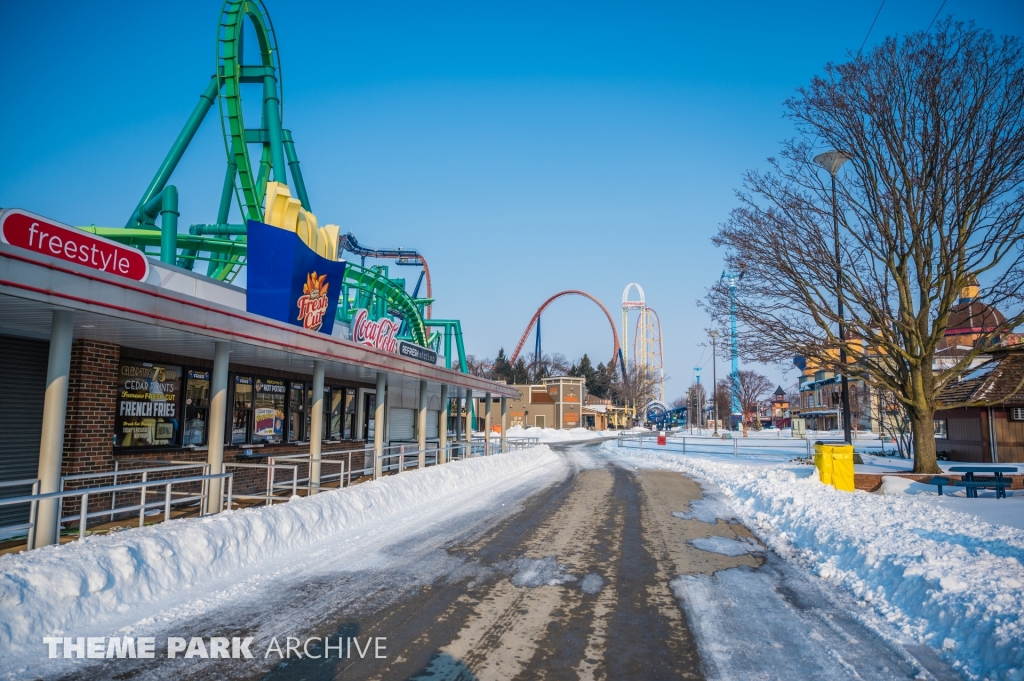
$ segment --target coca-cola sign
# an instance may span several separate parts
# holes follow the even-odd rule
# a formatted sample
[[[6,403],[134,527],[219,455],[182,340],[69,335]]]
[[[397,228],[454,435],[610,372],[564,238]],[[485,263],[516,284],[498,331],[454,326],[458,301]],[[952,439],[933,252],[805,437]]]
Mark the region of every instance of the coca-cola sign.
[[[397,341],[396,336],[399,330],[399,325],[386,317],[375,321],[368,319],[368,313],[366,309],[361,309],[356,312],[351,324],[351,337],[353,341],[384,351],[394,353],[397,349]]]

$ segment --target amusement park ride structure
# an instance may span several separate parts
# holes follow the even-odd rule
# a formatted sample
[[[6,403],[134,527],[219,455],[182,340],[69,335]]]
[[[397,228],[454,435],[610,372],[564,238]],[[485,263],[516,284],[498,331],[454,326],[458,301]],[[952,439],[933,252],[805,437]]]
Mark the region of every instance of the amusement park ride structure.
[[[271,19],[262,0],[226,0],[218,23],[215,71],[193,111],[123,228],[90,226],[81,228],[159,257],[160,261],[193,271],[200,262],[207,262],[206,275],[220,281],[233,282],[247,261],[247,220],[268,222],[270,206],[263,203],[270,182],[281,184],[294,205],[290,217],[296,227],[316,227],[291,131],[283,127],[283,86],[279,51]],[[346,250],[362,257],[361,264],[346,263],[337,316],[339,322],[350,323],[356,311],[365,308],[371,321],[390,315],[401,320],[399,337],[443,354],[448,368],[452,366],[452,340],[457,346],[458,368],[467,373],[460,321],[431,319],[432,289],[426,258],[413,249],[372,249],[361,246],[351,233],[339,236],[337,226],[319,228],[337,240],[330,252],[339,256]],[[178,190],[169,180],[213,104],[217,103],[227,161],[224,181],[215,223],[190,225],[187,234],[178,232]],[[389,277],[387,266],[365,266],[366,257],[394,259],[398,265],[422,265],[421,282],[426,278],[426,297],[419,297],[419,281],[411,295],[406,292],[405,279]],[[248,127],[243,117],[242,91],[262,87],[258,127]],[[256,63],[244,63],[243,38],[255,37],[259,57]],[[233,203],[241,213],[241,224],[228,223]],[[259,147],[259,162],[254,166],[249,147]],[[246,21],[253,30],[246,36]]]
[[[510,363],[515,364],[531,331],[537,326],[537,336],[535,348],[535,355],[539,355],[540,343],[540,318],[545,309],[554,301],[564,296],[582,296],[597,304],[605,314],[611,328],[613,339],[613,353],[610,361],[613,366],[621,355],[618,336],[613,319],[606,307],[595,297],[588,293],[580,290],[566,290],[555,294],[546,300],[536,311],[521,337],[510,359]]]
[[[658,385],[657,402],[664,402],[664,382],[663,341],[660,320],[655,310],[647,306],[642,287],[636,283],[629,283],[624,290],[622,297],[622,346],[628,349],[628,314],[632,309],[639,312],[635,328],[634,339],[634,354],[636,365],[648,368],[653,374]],[[628,300],[631,288],[636,288],[640,300]]]
[[[546,308],[554,301],[564,296],[582,296],[597,304],[605,314],[612,332],[613,342],[613,353],[610,361],[612,366],[618,365],[622,372],[623,381],[629,382],[626,366],[629,345],[628,334],[630,310],[635,310],[639,312],[635,328],[633,349],[636,365],[647,367],[653,372],[657,382],[657,391],[650,405],[664,405],[663,341],[660,320],[656,311],[646,305],[643,289],[638,283],[630,283],[623,292],[622,307],[622,335],[620,339],[610,312],[597,298],[581,290],[568,290],[557,293],[546,300],[536,311],[523,333],[509,359],[510,363],[516,363],[531,332],[536,328],[534,357],[536,362],[541,355],[541,317]],[[629,293],[635,287],[640,297],[637,301],[629,301]]]

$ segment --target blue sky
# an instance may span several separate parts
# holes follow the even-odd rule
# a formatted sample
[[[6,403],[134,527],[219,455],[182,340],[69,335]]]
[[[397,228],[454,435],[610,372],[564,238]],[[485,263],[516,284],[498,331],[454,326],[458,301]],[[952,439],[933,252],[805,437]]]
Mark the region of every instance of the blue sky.
[[[641,284],[663,323],[668,399],[685,392],[697,363],[709,364],[711,354],[700,347],[708,321],[694,303],[721,272],[721,254],[709,240],[735,203],[734,192],[745,169],[761,167],[793,129],[782,116],[782,102],[830,61],[839,61],[862,44],[880,5],[876,2],[560,3],[288,3],[267,0],[281,50],[285,95],[284,123],[294,134],[313,210],[322,223],[337,223],[367,245],[416,247],[428,257],[434,281],[435,316],[462,318],[469,352],[484,357],[512,350],[539,303],[561,289],[584,289],[602,300],[618,322],[622,290],[632,280]],[[22,207],[71,224],[123,225],[213,73],[218,2],[66,4],[4,3],[0,7],[3,105],[0,109],[0,207]],[[211,114],[176,171],[183,225],[215,220],[225,161],[218,122]],[[544,350],[606,361],[611,352],[610,330],[598,308],[580,298],[565,298],[550,306],[543,319]],[[1007,0],[947,0],[941,12],[999,32],[1024,36],[1024,4]],[[887,0],[867,41],[926,28],[943,1]]]

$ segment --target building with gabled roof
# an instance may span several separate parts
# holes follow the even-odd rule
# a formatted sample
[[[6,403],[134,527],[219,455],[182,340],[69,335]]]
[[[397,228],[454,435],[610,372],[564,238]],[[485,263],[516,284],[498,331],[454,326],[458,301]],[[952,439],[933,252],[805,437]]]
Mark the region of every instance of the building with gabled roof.
[[[957,382],[947,385],[937,397],[941,405],[961,405],[937,410],[935,416],[936,451],[946,459],[982,463],[999,463],[1024,462],[1024,351],[1024,344],[994,350],[989,360],[966,371]]]

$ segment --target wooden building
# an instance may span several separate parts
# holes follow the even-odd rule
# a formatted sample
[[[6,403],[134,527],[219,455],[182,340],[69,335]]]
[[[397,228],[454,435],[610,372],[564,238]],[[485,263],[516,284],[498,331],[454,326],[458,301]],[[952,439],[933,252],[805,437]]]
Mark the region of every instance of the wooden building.
[[[1024,381],[1024,344],[991,351],[991,360],[967,371],[959,381],[946,387],[939,395],[939,402],[944,405],[966,405],[936,411],[935,418],[936,451],[951,460],[981,463],[1024,463],[1024,392],[1020,389]]]

